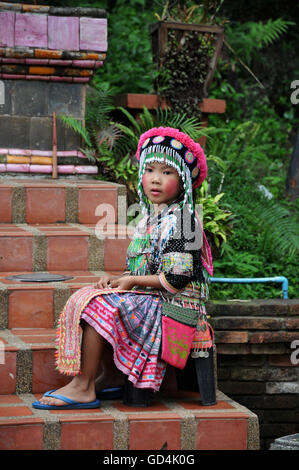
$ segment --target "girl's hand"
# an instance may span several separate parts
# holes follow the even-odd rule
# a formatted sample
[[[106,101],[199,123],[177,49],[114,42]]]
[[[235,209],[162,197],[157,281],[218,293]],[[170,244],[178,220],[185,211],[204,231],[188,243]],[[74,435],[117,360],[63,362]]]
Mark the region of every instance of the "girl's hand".
[[[113,280],[112,282],[111,280],[111,287],[113,288],[117,288],[121,290],[131,290],[135,284],[135,282],[132,276],[127,275]]]
[[[113,280],[119,278],[116,276],[110,275],[106,275],[99,279],[99,280],[95,286],[96,288],[101,289],[105,289],[111,286],[107,285],[113,281]]]

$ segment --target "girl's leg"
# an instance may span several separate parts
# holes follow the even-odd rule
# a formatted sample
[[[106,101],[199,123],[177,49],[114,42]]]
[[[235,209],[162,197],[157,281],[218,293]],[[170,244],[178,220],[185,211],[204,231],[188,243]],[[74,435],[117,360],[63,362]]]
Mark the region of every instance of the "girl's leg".
[[[95,383],[96,392],[97,393],[106,388],[119,387],[124,385],[124,380],[125,376],[116,366],[113,359],[113,348],[108,342],[101,358],[100,371],[99,369]]]
[[[95,329],[85,322],[84,321],[83,330],[81,352],[81,374],[73,378],[69,384],[55,391],[55,393],[59,394],[76,401],[86,403],[96,399],[95,390],[95,379],[98,373],[99,365],[104,349],[106,342],[106,340],[97,333]],[[45,404],[58,405],[65,405],[65,402],[54,398],[44,396],[40,399],[40,403]]]

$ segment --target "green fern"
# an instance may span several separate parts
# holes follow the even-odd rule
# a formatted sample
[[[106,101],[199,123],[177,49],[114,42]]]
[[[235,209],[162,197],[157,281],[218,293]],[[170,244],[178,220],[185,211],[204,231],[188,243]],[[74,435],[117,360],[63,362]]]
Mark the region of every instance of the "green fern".
[[[294,256],[299,254],[299,221],[291,215],[289,210],[279,204],[275,201],[263,198],[261,203],[256,202],[256,207],[254,215],[259,219],[255,220],[260,231],[259,243],[262,250],[269,251],[269,250],[274,251],[280,256],[281,255]]]
[[[295,25],[296,23],[289,21],[287,21],[281,18],[278,18],[274,20],[270,19],[264,24],[261,22],[256,23],[254,22],[248,22],[247,24],[249,28],[250,35],[256,38],[257,42],[260,46],[273,44],[277,40],[278,40],[281,35],[287,31],[289,25]]]
[[[90,88],[87,94],[86,101],[86,113],[85,117],[87,128],[102,128],[109,124],[110,118],[110,114],[115,108],[114,101],[114,97],[115,93],[113,88],[110,88],[108,84],[103,83],[96,88]]]
[[[249,65],[253,57],[255,51],[260,49],[264,46],[271,45],[280,38],[280,36],[286,32],[289,26],[295,25],[296,23],[279,18],[274,20],[270,19],[265,23],[259,22],[247,22],[235,25],[227,25],[226,28],[227,43],[230,49],[238,56],[243,58]]]
[[[92,144],[90,135],[87,129],[86,129],[81,121],[71,116],[62,115],[57,117],[62,120],[67,126],[71,128],[82,137],[87,147],[92,147]]]
[[[186,114],[179,114],[168,108],[164,109],[158,107],[153,114],[144,106],[142,113],[139,114],[137,119],[127,110],[121,107],[118,108],[125,116],[129,122],[129,126],[119,123],[114,123],[122,132],[122,137],[115,142],[115,152],[120,154],[129,153],[132,157],[135,153],[137,148],[140,135],[153,127],[173,127],[179,129],[189,135],[195,140],[218,131],[212,129],[211,131],[204,127],[198,118],[194,117],[187,117]]]

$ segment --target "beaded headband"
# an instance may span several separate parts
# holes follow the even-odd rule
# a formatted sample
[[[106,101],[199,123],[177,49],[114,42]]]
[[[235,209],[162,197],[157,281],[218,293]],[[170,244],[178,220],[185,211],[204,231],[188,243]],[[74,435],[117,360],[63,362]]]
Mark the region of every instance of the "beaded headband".
[[[191,139],[188,135],[176,129],[168,127],[161,127],[157,128],[153,128],[141,135],[136,154],[137,159],[139,162],[139,173],[138,192],[140,199],[142,205],[146,208],[149,206],[143,190],[142,183],[142,178],[146,164],[155,161],[163,163],[165,162],[176,169],[183,182],[185,192],[183,206],[188,203],[189,212],[194,212],[192,189],[196,188],[203,182],[207,175],[207,168],[206,159],[202,147]]]

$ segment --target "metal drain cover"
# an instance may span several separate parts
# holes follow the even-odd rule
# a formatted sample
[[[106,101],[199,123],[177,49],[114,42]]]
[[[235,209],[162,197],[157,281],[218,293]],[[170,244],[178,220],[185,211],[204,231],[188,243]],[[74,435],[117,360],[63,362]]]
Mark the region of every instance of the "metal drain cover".
[[[64,275],[45,273],[32,273],[28,274],[23,274],[6,277],[7,280],[12,280],[20,282],[55,282],[68,280],[73,279],[73,277]]]

